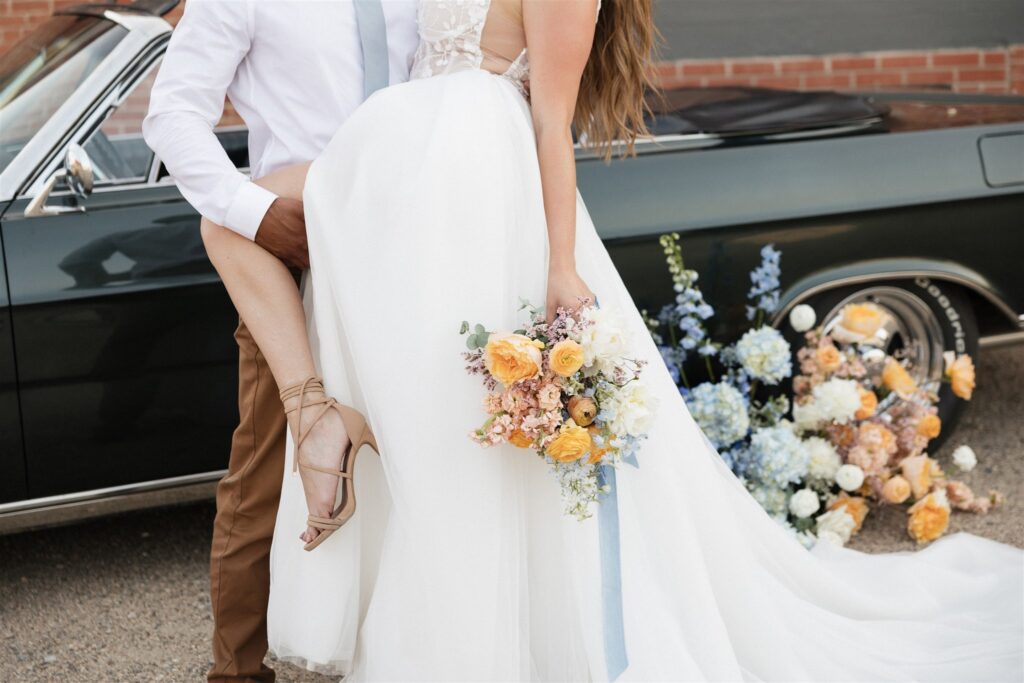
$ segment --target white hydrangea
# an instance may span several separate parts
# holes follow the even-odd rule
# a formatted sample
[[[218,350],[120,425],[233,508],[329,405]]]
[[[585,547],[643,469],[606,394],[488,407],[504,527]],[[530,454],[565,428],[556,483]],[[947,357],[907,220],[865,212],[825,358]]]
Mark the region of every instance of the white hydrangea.
[[[724,382],[716,383],[706,382],[699,385],[692,391],[687,399],[687,403],[692,415],[705,434],[717,448],[724,448],[734,443],[746,435],[750,427],[748,411],[742,394],[733,386]]]
[[[834,378],[815,386],[812,393],[814,408],[820,420],[844,424],[852,419],[861,406],[861,400],[857,382],[853,380]]]
[[[843,508],[828,511],[816,518],[816,528],[818,539],[841,546],[845,545],[849,540],[856,524],[854,519]]]
[[[815,431],[819,429],[822,421],[821,416],[814,401],[812,400],[805,403],[798,403],[793,405],[793,418],[796,429],[800,432]]]
[[[774,517],[780,516],[784,517],[787,509],[786,491],[780,488],[769,485],[758,485],[749,489],[752,496],[768,514]]]
[[[977,464],[977,457],[972,448],[966,445],[961,445],[955,449],[952,455],[953,462],[961,471],[968,472],[972,470]]]
[[[796,517],[801,519],[809,517],[820,509],[820,501],[817,495],[812,489],[804,488],[797,491],[790,497],[789,504],[789,511]]]
[[[844,490],[850,492],[855,491],[861,487],[865,478],[864,471],[858,466],[850,463],[842,465],[836,472],[835,477],[836,483]]]
[[[773,386],[792,373],[791,351],[789,345],[778,330],[770,326],[763,326],[745,333],[736,344],[736,356],[744,368],[751,376]]]
[[[791,326],[796,332],[801,333],[808,331],[813,327],[816,321],[816,314],[813,308],[806,304],[800,304],[793,308],[789,315],[789,321]]]
[[[613,393],[610,400],[603,407],[611,417],[610,426],[613,432],[620,435],[627,434],[637,436],[645,434],[649,431],[655,406],[655,400],[643,382],[639,381],[632,381]]]
[[[809,453],[810,460],[808,475],[812,478],[830,483],[835,480],[836,473],[842,464],[840,456],[833,445],[828,440],[815,436],[804,440],[804,444]]]
[[[585,367],[601,370],[608,364],[614,364],[629,352],[628,340],[625,333],[625,326],[616,312],[609,308],[601,308],[589,307],[583,315],[591,323],[583,332],[580,341],[583,350]]]

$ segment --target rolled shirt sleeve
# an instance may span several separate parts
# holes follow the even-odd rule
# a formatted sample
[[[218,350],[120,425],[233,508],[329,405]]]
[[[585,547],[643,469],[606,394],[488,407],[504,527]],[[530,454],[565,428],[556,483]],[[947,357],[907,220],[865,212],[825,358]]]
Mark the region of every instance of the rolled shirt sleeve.
[[[148,145],[164,163],[187,201],[203,216],[250,239],[254,239],[264,215],[276,198],[275,194],[255,184],[235,168],[213,131],[222,115],[226,93],[250,47],[252,19],[250,2],[246,0],[188,0],[183,16],[173,34],[151,94],[149,112],[143,123],[143,134]]]

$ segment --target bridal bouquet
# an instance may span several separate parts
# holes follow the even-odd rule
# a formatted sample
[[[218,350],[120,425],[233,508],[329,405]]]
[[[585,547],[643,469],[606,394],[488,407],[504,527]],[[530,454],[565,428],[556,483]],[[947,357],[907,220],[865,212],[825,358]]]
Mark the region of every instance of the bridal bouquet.
[[[489,332],[481,325],[462,324],[461,333],[467,336],[467,373],[481,375],[487,392],[482,402],[488,417],[481,427],[471,432],[469,437],[484,447],[507,443],[534,452],[549,463],[560,484],[566,513],[582,520],[591,516],[591,506],[605,490],[601,468],[635,461],[635,455],[649,425],[653,404],[639,378],[645,362],[626,357],[629,350],[624,332],[613,311],[584,304],[576,314],[560,308],[551,324],[547,323],[543,312],[524,301],[522,307],[530,312],[526,328],[510,332]]]

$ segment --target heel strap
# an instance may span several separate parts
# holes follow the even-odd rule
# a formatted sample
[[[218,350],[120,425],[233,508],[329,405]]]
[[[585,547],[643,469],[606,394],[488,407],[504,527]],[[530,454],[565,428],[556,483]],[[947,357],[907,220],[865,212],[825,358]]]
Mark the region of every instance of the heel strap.
[[[302,382],[287,387],[280,392],[282,402],[298,397],[296,406],[285,410],[286,414],[297,411],[296,422],[300,431],[296,439],[292,472],[296,471],[300,467],[340,477],[350,476],[339,471],[331,470],[302,462],[300,462],[300,448],[304,441],[318,422],[332,409],[338,410],[339,405],[335,399],[326,395],[322,379],[317,377],[310,377]],[[304,408],[320,406],[316,414],[306,427],[302,429],[302,412]],[[310,391],[322,393],[321,398],[307,400],[306,393]]]

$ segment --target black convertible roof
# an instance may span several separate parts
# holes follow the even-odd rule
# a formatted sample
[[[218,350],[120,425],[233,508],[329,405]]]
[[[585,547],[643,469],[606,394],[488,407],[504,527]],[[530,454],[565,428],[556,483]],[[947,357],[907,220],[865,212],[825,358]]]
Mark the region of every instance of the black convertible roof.
[[[724,87],[720,88],[687,88],[667,91],[649,100],[655,115],[649,122],[653,135],[708,134],[722,136],[774,135],[832,128],[844,130],[870,128],[880,125],[889,112],[889,106],[876,102],[869,96],[822,91],[802,92],[749,87]]]

